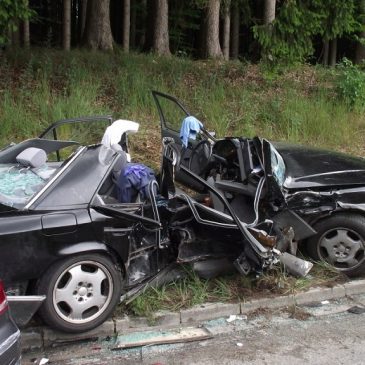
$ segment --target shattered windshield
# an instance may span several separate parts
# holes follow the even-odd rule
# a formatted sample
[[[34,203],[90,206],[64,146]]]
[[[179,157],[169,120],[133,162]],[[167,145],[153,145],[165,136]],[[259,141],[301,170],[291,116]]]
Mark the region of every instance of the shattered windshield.
[[[271,160],[271,164],[272,174],[274,177],[277,183],[281,186],[283,186],[285,179],[285,172],[286,170],[284,161],[282,157],[272,144],[270,144]]]
[[[14,164],[0,164],[0,204],[1,204],[18,209],[22,209],[34,195],[40,191],[53,171],[49,171],[46,166],[38,169],[37,173],[27,168]]]

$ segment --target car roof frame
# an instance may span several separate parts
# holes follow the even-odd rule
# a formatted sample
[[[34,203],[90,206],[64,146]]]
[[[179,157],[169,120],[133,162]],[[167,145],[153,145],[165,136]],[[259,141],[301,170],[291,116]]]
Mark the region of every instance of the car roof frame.
[[[86,150],[86,146],[80,146],[78,150],[72,155],[65,162],[58,172],[53,176],[51,178],[41,190],[32,197],[30,201],[26,204],[23,210],[30,210],[35,208],[38,201],[46,192],[47,191],[52,188],[53,185],[58,179],[69,167],[82,153],[82,152]]]
[[[59,120],[53,123],[42,132],[39,136],[39,138],[44,138],[45,135],[51,131],[53,132],[53,137],[54,135],[55,140],[57,140],[56,128],[60,126],[65,124],[76,123],[88,122],[99,121],[109,121],[109,125],[111,125],[114,119],[113,119],[112,115],[101,115],[99,116],[86,116],[75,118],[65,119]]]

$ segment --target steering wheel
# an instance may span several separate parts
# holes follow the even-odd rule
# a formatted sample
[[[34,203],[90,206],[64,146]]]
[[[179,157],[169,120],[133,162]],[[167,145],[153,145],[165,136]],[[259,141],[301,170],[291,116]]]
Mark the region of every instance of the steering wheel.
[[[194,173],[200,176],[202,176],[206,170],[211,159],[212,153],[212,145],[209,140],[204,139],[197,144],[192,150],[191,155],[189,161],[188,168]]]

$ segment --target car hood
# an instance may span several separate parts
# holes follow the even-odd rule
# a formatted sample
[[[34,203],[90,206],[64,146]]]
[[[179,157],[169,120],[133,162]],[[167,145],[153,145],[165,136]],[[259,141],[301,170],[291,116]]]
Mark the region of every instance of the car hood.
[[[275,143],[276,148],[284,159],[286,167],[286,178],[283,186],[288,189],[318,188],[336,186],[345,187],[365,185],[365,159],[359,158],[336,152],[297,145],[293,145],[282,143]]]

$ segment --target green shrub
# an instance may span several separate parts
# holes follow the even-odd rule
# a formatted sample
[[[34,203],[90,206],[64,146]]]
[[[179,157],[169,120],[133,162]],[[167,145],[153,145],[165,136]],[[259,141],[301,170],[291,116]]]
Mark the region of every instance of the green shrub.
[[[349,107],[357,109],[358,108],[363,109],[365,106],[365,72],[355,65],[353,65],[351,61],[345,58],[338,66],[337,71],[340,71],[338,75],[337,82],[337,91],[339,96],[347,103]]]

